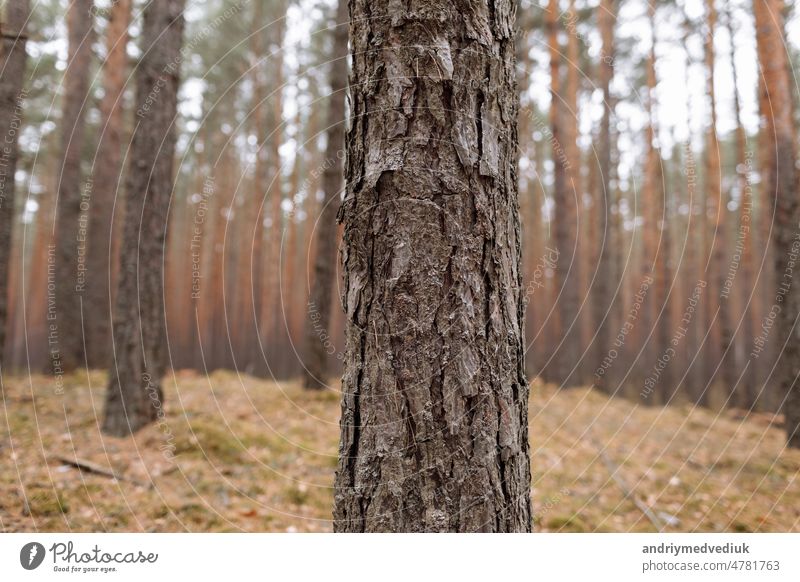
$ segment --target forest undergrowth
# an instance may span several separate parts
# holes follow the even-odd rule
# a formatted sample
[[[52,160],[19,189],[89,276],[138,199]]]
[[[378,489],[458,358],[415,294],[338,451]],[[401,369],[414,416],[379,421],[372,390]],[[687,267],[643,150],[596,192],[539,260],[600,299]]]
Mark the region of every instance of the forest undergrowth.
[[[48,376],[6,377],[0,415],[0,531],[331,531],[332,485],[337,462],[339,391],[306,391],[296,382],[271,382],[229,372],[214,372],[208,377],[180,371],[166,378],[164,417],[129,440],[102,436],[98,429],[106,381],[103,372],[66,375],[61,385]],[[732,409],[718,413],[686,405],[649,408],[583,388],[561,390],[534,380],[530,404],[530,438],[532,453],[532,500],[535,531],[575,532],[598,531],[800,531],[800,451],[785,449],[781,417]]]

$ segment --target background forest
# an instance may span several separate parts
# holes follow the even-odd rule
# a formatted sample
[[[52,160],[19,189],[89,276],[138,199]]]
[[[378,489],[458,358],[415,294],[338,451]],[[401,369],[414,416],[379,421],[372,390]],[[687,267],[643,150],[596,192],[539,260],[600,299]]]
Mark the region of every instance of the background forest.
[[[353,100],[347,97],[347,8],[333,0],[209,0],[186,5],[182,46],[172,63],[179,75],[172,188],[165,199],[163,261],[141,267],[163,272],[163,287],[139,287],[141,295],[162,296],[165,339],[163,399],[167,413],[130,439],[101,412],[113,349],[112,318],[124,272],[134,270],[124,238],[132,136],[146,113],[135,101],[134,65],[142,58],[143,2],[136,0],[31,0],[16,171],[3,179],[17,184],[13,205],[1,208],[11,224],[2,354],[3,412],[0,427],[0,530],[329,530],[346,325],[337,216],[344,189],[345,133]],[[527,375],[531,381],[530,426],[534,529],[549,531],[796,531],[800,527],[799,436],[778,356],[798,350],[797,341],[778,342],[778,304],[796,318],[774,265],[785,252],[796,258],[794,236],[775,239],[781,213],[794,213],[798,177],[776,174],[783,135],[797,148],[800,17],[793,3],[780,0],[521,0],[517,10],[518,167]],[[780,180],[791,180],[791,200],[773,202]],[[56,295],[60,306],[57,341],[52,335]],[[54,290],[66,279],[72,292]]]

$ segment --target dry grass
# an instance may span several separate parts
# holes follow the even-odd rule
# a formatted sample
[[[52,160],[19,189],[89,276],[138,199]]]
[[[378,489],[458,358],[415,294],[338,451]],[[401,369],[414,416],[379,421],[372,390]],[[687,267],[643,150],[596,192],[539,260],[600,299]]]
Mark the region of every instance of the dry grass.
[[[274,383],[217,371],[208,378],[181,372],[166,383],[167,420],[140,432],[133,440],[101,436],[96,425],[103,399],[104,374],[67,376],[63,395],[59,395],[51,377],[7,378],[0,422],[0,531],[329,531],[338,435],[338,393],[305,393],[296,383]],[[783,435],[767,416],[753,415],[744,420],[734,411],[719,414],[687,407],[643,408],[587,390],[560,391],[534,382],[530,409],[533,477],[532,497],[537,531],[653,531],[654,526],[611,476],[608,467],[615,467],[624,485],[657,515],[666,531],[800,531],[800,452],[783,450]],[[112,470],[121,480],[76,469],[56,457],[78,458]],[[174,446],[174,460],[163,452]]]

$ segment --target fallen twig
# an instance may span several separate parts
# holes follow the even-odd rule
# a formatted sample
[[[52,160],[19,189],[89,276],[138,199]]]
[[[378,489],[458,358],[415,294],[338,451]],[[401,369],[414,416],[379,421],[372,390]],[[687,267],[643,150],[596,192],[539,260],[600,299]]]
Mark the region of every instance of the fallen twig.
[[[144,483],[134,479],[128,478],[111,470],[91,462],[75,458],[60,456],[55,456],[54,459],[65,464],[76,468],[80,470],[114,479],[118,481],[127,481],[143,487],[152,487],[151,483]]]
[[[661,532],[663,528],[661,521],[652,509],[638,497],[635,493],[625,482],[619,474],[619,467],[615,465],[605,453],[599,442],[595,442],[599,457],[609,472],[611,477],[624,493],[625,497],[631,500],[636,506],[650,521],[653,524],[657,531]]]

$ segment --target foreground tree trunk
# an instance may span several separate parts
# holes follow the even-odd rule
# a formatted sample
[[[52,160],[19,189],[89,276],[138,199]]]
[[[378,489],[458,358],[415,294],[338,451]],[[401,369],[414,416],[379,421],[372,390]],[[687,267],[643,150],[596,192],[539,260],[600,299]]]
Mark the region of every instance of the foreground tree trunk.
[[[64,77],[64,93],[61,123],[62,161],[58,191],[56,237],[56,308],[58,329],[53,361],[53,370],[70,371],[83,364],[83,338],[80,294],[85,285],[83,265],[79,260],[79,241],[82,221],[81,208],[85,196],[91,196],[91,184],[81,186],[81,162],[85,130],[85,114],[88,108],[88,95],[93,36],[93,0],[76,0],[69,5],[67,17],[68,41],[68,64]]]
[[[342,167],[345,124],[345,96],[347,81],[348,11],[347,0],[339,0],[337,10],[330,78],[331,92],[329,100],[326,154],[323,169],[322,186],[324,197],[316,224],[316,250],[313,269],[313,277],[306,317],[304,372],[304,387],[321,389],[326,387],[328,350],[331,333],[330,327],[332,303],[332,294],[335,276],[337,230],[336,221],[342,184]]]
[[[794,324],[800,312],[800,287],[792,276],[794,261],[793,253],[800,242],[798,227],[796,156],[792,107],[793,101],[784,35],[783,16],[783,0],[754,0],[754,8],[758,54],[766,92],[767,111],[765,128],[770,153],[763,168],[765,193],[773,200],[775,219],[771,244],[774,262],[776,287],[770,295],[770,300],[778,306],[776,352],[779,357],[774,376],[780,387],[780,396],[786,395],[784,408],[788,447],[800,448],[800,394],[797,383],[800,372],[800,326]]]
[[[345,226],[343,256],[347,321],[339,467],[335,483],[334,528],[342,532],[411,531],[529,531],[531,527],[527,402],[528,388],[524,372],[523,305],[517,189],[517,100],[514,57],[515,4],[509,0],[416,2],[413,10],[388,0],[352,0],[351,5],[353,71],[352,126],[348,134],[347,194],[339,214]]]
[[[126,218],[124,230],[120,277],[113,320],[114,358],[107,395],[103,430],[108,434],[124,436],[157,419],[162,412],[163,396],[160,381],[166,365],[163,299],[163,264],[168,208],[173,186],[174,125],[177,109],[178,71],[183,24],[183,0],[163,0],[148,4],[144,12],[142,56],[136,72],[136,125],[132,136],[131,161],[126,184]]]
[[[12,227],[14,215],[15,175],[18,153],[18,139],[21,129],[22,103],[25,97],[23,90],[26,56],[26,46],[25,25],[30,13],[28,0],[10,0],[5,7],[5,14],[0,14],[3,19],[0,23],[0,69],[3,73],[0,77],[0,371],[5,371],[3,363],[8,305],[8,282]]]
[[[127,68],[128,27],[131,14],[131,0],[118,0],[112,5],[106,35],[106,59],[104,65],[104,94],[100,105],[101,117],[100,136],[94,166],[93,187],[91,202],[87,259],[88,283],[85,289],[86,304],[91,306],[91,316],[85,319],[86,346],[88,366],[94,368],[107,366],[110,359],[111,267],[113,208],[117,197],[122,165],[123,97]]]

